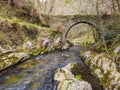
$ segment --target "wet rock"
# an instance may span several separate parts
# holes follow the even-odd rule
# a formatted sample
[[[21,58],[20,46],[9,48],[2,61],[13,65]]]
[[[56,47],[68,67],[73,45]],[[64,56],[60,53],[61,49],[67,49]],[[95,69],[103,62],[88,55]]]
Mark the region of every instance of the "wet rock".
[[[0,45],[0,54],[5,54],[6,53],[15,51],[16,50],[11,47],[9,46],[8,45],[9,49],[2,48]]]
[[[20,52],[22,53],[15,53],[14,56],[18,58],[19,59],[20,59],[24,58],[28,56],[28,53],[24,52]]]
[[[58,37],[51,43],[50,44],[48,48],[48,51],[53,51],[57,49],[61,48],[61,43],[62,45],[61,38],[62,37]]]
[[[0,70],[1,70],[12,65],[16,63],[22,59],[24,58],[25,59],[29,57],[28,53],[24,52],[13,52],[11,53],[2,55],[0,58]]]
[[[61,80],[70,79],[74,79],[74,76],[68,69],[64,68],[59,68],[61,69],[57,69],[54,76],[54,80],[61,81]]]
[[[74,74],[72,72],[73,67],[75,70],[74,66],[75,67],[79,65],[75,62],[71,63],[69,63],[69,64],[62,68],[57,69],[55,72],[54,76],[54,80],[61,82],[58,84],[58,86],[57,90],[92,90],[91,85],[87,82],[83,80],[80,78],[76,78]]]
[[[3,51],[4,50],[0,45],[0,51]]]
[[[54,45],[52,43],[48,48],[49,53],[50,51],[54,51],[55,49]]]
[[[53,44],[54,48],[60,48],[62,43],[62,41],[61,37],[57,37],[54,41]]]
[[[34,46],[33,45],[31,41],[28,41],[23,44],[23,49],[30,49]]]
[[[31,41],[28,41],[24,43],[23,44],[22,46],[18,46],[16,49],[12,49],[8,50],[4,49],[1,47],[0,46],[1,53],[0,51],[0,55],[2,55],[0,58],[0,70],[1,70],[12,65],[13,65],[19,61],[27,58],[32,55],[37,55],[41,53],[45,53],[46,52],[55,50],[59,48],[60,48],[61,40],[61,39],[59,36],[53,43],[52,40],[50,38],[46,37],[41,37],[43,38],[39,38],[38,42],[39,41],[37,44],[33,44]]]
[[[74,80],[72,80],[68,79],[70,80],[65,80],[61,81],[59,85],[58,86],[57,90],[92,90],[91,86],[88,82],[84,81]]]
[[[42,38],[42,39],[41,43],[42,41],[42,46],[44,49],[50,46],[51,44],[51,40],[47,37]]]
[[[56,37],[58,38],[54,40],[54,45],[56,46],[60,46],[62,41],[61,37]]]
[[[120,45],[118,46],[114,49],[114,53],[117,53],[115,54],[120,53]]]
[[[65,42],[62,47],[63,50],[69,49],[70,47],[70,43],[69,42]]]
[[[99,54],[94,52],[88,51],[84,53],[84,57],[87,59],[85,61],[88,66],[89,64],[89,66],[97,76],[100,80],[103,85],[105,90],[118,90],[120,86],[120,73],[118,72],[116,63],[115,63],[113,59],[108,56],[104,54]]]

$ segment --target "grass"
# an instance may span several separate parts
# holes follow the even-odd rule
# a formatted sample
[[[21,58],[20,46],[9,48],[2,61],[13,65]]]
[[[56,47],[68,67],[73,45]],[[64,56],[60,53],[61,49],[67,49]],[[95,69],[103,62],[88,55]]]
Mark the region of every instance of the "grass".
[[[35,24],[28,22],[23,21],[15,17],[9,18],[5,18],[1,16],[0,15],[0,20],[5,21],[12,23],[16,23],[23,26],[25,25],[25,26],[37,28],[43,30],[53,30],[50,28],[42,27],[41,25]]]
[[[76,78],[79,80],[83,79],[81,78],[83,77],[79,74],[80,75],[75,75],[75,79]]]
[[[0,31],[0,36],[1,38],[4,37],[4,33]]]

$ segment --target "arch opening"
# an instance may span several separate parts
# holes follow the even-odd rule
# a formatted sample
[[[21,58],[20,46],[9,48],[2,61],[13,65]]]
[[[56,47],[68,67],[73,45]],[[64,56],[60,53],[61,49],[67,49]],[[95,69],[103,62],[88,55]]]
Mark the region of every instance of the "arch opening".
[[[98,27],[95,27],[97,26],[89,22],[84,21],[83,23],[82,21],[80,22],[75,23],[68,28],[64,36],[65,38],[65,40],[67,40],[75,45],[84,45],[97,42],[97,41],[99,37],[98,32],[99,34]]]

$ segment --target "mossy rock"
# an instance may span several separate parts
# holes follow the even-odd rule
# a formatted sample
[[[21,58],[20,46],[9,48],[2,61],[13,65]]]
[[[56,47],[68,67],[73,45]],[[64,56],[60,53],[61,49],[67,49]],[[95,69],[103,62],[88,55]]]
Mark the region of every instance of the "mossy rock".
[[[81,78],[83,77],[79,74],[80,75],[75,75],[75,79],[76,78],[79,80],[83,79]]]

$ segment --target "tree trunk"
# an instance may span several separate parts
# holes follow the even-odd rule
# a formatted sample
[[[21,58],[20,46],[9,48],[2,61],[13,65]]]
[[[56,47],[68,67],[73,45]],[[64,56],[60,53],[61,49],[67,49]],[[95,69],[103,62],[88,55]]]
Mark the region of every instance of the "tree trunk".
[[[120,12],[120,5],[119,0],[116,0],[119,12]]]
[[[115,5],[114,0],[112,0],[112,3],[113,13],[115,13]]]

